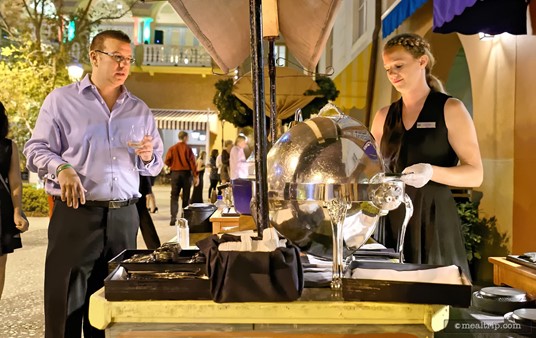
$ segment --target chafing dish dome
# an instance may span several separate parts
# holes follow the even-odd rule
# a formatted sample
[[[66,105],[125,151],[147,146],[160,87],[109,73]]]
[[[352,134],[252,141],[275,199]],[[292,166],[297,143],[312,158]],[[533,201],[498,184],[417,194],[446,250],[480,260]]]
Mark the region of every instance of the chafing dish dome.
[[[369,184],[376,175],[384,172],[384,165],[369,130],[358,121],[344,114],[334,105],[328,104],[321,111],[318,116],[295,125],[279,138],[267,155],[267,163],[268,175],[267,179],[270,216],[270,223],[284,236],[289,239],[303,250],[315,255],[331,258],[333,245],[330,219],[325,202],[341,198],[349,202],[349,206],[343,228],[343,234],[346,247],[355,250],[364,244],[372,234],[379,220],[379,210],[371,201]]]

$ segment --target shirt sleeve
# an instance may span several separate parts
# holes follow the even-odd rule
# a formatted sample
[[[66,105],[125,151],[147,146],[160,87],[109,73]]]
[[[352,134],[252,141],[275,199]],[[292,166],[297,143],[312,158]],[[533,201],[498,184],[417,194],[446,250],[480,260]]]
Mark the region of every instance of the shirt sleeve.
[[[144,164],[139,155],[137,158],[137,166],[140,171],[140,174],[144,176],[158,176],[164,164],[163,159],[163,143],[159,133],[153,116],[148,107],[145,107],[146,111],[149,117],[147,123],[147,128],[148,134],[152,136],[153,150],[153,159],[148,164]]]
[[[53,112],[56,111],[54,104],[54,92],[47,96],[42,106],[39,114],[31,137],[24,147],[23,153],[27,160],[27,167],[31,172],[36,172],[41,179],[49,179],[57,183],[56,170],[60,164],[67,163],[61,158],[62,149],[60,132],[60,128],[57,122],[57,118]]]

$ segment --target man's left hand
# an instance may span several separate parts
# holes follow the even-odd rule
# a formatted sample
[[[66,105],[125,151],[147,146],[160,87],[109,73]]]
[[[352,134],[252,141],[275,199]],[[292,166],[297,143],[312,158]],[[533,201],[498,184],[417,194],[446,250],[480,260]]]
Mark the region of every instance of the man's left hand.
[[[136,149],[136,154],[145,162],[149,162],[152,160],[153,156],[153,146],[152,141],[153,137],[149,135],[144,136],[144,137],[141,142],[142,146],[140,148]]]

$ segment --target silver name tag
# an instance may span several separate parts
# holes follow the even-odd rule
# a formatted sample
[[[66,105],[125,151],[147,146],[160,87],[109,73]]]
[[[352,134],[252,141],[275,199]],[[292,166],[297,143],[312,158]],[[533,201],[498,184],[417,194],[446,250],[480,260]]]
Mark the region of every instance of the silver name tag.
[[[436,122],[418,122],[417,124],[417,128],[436,128]]]

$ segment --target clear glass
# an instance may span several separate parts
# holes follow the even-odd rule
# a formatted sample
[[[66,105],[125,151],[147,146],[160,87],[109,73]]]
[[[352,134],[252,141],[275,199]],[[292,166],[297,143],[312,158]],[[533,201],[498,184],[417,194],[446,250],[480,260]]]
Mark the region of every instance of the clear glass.
[[[134,125],[132,125],[130,129],[128,137],[127,144],[130,148],[137,149],[141,148],[142,146],[142,141],[145,135],[146,135],[145,128],[144,126]]]
[[[128,147],[132,149],[134,152],[138,149],[142,148],[142,141],[146,134],[146,130],[144,126],[136,125],[131,125],[129,133],[127,137],[127,143]],[[135,161],[132,170],[135,171],[140,171],[142,170],[137,167],[137,161]]]

